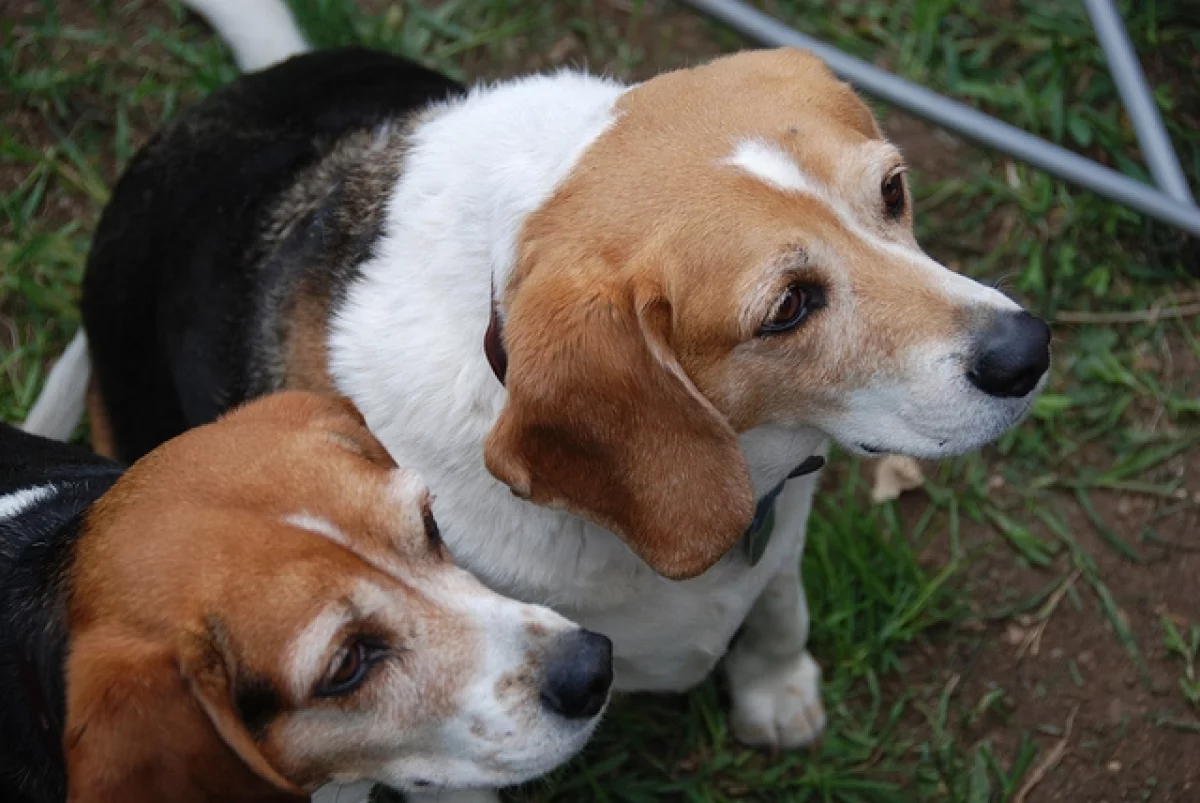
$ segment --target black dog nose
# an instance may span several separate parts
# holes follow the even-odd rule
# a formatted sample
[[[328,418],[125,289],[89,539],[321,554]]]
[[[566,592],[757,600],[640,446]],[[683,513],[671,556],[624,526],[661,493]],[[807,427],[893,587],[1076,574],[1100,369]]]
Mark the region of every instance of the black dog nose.
[[[549,710],[569,719],[590,718],[599,713],[607,700],[612,681],[612,643],[606,636],[580,629],[560,638],[546,664],[541,693],[542,704]]]
[[[1021,397],[1031,392],[1049,368],[1050,360],[1049,346],[1051,335],[1048,325],[1042,320],[1022,311],[1001,313],[994,316],[988,327],[980,334],[974,364],[968,373],[968,379],[981,390],[994,397]]]

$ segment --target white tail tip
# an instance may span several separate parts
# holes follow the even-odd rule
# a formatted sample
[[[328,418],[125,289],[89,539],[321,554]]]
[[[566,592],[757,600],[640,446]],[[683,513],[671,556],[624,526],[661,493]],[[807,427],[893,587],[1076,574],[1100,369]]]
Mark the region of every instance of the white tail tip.
[[[258,71],[310,50],[309,45],[300,31],[286,3],[282,0],[183,0],[184,4],[206,19],[224,42],[232,49],[239,68],[244,72]]]
[[[50,372],[44,387],[22,427],[26,432],[57,440],[64,441],[69,438],[82,418],[85,406],[90,370],[88,348],[84,331],[80,329]]]

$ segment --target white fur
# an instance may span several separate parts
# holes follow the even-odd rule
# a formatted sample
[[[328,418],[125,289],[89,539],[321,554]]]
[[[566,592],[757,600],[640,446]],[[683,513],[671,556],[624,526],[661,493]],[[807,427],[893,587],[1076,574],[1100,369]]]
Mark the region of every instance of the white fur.
[[[183,0],[184,4],[205,18],[232,50],[239,67],[244,73],[263,69],[309,50],[309,46],[286,5],[282,0]]]
[[[776,146],[757,138],[740,140],[732,154],[722,163],[739,168],[751,176],[781,191],[817,195],[819,191],[814,187],[801,169],[789,156]]]
[[[62,441],[69,438],[81,419],[84,411],[90,368],[87,342],[84,332],[80,328],[52,369],[42,390],[22,427],[27,433]]]
[[[47,484],[24,489],[0,496],[0,521],[18,516],[35,505],[52,497],[56,492],[55,486]]]
[[[345,546],[349,543],[345,533],[325,518],[304,513],[287,514],[282,520],[287,524],[309,532],[323,536],[337,544]]]
[[[747,744],[789,748],[810,745],[824,730],[826,717],[820,695],[821,670],[807,650],[780,660],[758,660],[757,674],[742,669],[743,665],[732,660],[746,653],[734,652],[727,670],[739,693],[734,697],[730,720],[731,729],[740,741]]]

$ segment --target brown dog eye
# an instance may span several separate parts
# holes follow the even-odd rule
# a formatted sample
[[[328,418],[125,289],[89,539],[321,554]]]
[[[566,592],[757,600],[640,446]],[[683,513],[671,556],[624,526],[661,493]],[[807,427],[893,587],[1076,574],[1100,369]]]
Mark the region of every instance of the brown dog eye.
[[[317,696],[324,697],[341,696],[352,692],[361,686],[367,676],[372,665],[384,654],[385,650],[356,639],[335,656],[328,673],[317,689]]]
[[[904,209],[905,201],[903,177],[901,173],[896,173],[884,181],[881,186],[881,194],[886,214],[891,218],[899,217]]]
[[[771,314],[758,331],[760,335],[786,332],[796,327],[814,310],[823,306],[824,300],[823,292],[820,287],[813,285],[794,284],[788,287]]]

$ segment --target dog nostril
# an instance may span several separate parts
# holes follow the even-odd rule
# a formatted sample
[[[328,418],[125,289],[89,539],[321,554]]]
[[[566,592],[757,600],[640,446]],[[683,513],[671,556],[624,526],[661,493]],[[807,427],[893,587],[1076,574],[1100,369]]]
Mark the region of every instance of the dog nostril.
[[[612,683],[612,643],[606,636],[580,629],[560,638],[545,666],[541,692],[541,701],[548,710],[570,719],[592,718],[602,710],[607,700]]]
[[[987,329],[980,334],[974,363],[967,374],[969,381],[985,393],[994,397],[1023,397],[1033,391],[1050,366],[1049,346],[1051,334],[1046,322],[1025,312],[996,314]]]

